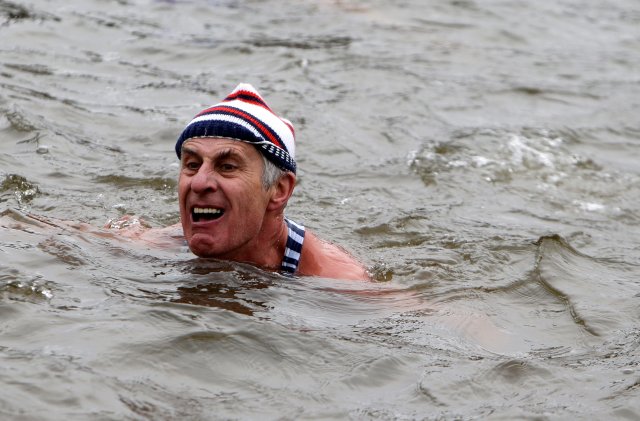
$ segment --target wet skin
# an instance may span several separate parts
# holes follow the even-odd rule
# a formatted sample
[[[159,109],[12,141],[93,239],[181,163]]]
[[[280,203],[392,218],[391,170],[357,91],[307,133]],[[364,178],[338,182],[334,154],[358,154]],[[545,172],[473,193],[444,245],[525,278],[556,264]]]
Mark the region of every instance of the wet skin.
[[[213,257],[238,261],[252,262],[257,251],[263,251],[271,238],[276,242],[281,232],[268,232],[270,227],[265,224],[265,215],[272,210],[271,200],[275,189],[265,190],[262,184],[263,161],[258,151],[252,145],[234,140],[219,138],[197,138],[187,141],[183,147],[178,188],[180,212],[184,235],[192,252],[201,257]],[[194,213],[198,208],[208,210],[205,214]]]

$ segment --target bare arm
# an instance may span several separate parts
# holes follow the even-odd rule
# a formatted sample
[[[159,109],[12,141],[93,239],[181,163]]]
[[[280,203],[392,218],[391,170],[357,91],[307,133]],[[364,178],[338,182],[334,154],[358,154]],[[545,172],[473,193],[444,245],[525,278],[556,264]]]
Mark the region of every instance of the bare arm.
[[[126,215],[117,220],[108,222],[104,227],[120,236],[141,242],[147,245],[160,248],[168,248],[179,247],[185,244],[181,225],[179,223],[167,227],[159,228],[152,228],[142,220],[133,216]]]
[[[306,276],[315,276],[338,279],[349,280],[366,280],[370,282],[371,278],[365,267],[346,251],[340,247],[322,240],[312,233],[307,231],[303,247],[300,265],[298,269],[298,274]]]

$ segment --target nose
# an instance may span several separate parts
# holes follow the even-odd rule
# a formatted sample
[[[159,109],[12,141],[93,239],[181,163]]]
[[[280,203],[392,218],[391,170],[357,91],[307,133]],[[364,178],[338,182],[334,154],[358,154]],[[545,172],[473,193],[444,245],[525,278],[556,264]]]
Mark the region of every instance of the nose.
[[[204,163],[200,167],[196,173],[192,176],[191,181],[191,190],[199,194],[217,190],[218,186],[215,174],[215,171],[212,170],[208,164]]]

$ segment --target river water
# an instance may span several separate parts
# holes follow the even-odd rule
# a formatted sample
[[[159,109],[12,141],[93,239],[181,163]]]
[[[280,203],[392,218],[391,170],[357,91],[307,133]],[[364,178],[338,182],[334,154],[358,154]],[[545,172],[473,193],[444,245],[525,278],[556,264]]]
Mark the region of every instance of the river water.
[[[0,1],[0,418],[13,420],[276,419],[640,419],[640,33],[640,5],[634,0],[607,2],[572,0],[527,2],[458,0],[344,1],[128,0]],[[364,283],[311,278],[286,278],[243,265],[197,259],[187,251],[140,245],[102,227],[107,221],[133,214],[155,228],[177,223],[175,139],[187,121],[201,109],[220,100],[240,81],[254,84],[274,108],[296,125],[299,182],[287,215],[358,255],[375,273],[376,282]]]

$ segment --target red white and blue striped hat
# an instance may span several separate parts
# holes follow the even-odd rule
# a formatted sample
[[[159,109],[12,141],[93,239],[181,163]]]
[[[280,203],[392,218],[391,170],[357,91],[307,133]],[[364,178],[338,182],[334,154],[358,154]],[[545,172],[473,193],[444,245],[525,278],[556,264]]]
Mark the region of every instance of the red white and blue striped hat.
[[[268,159],[278,167],[287,171],[296,172],[294,127],[289,121],[276,115],[266,103],[254,87],[249,84],[241,83],[220,103],[212,106],[200,112],[186,127],[178,139],[175,148],[177,155],[181,158],[181,149],[184,142],[190,139],[208,137],[233,139],[253,144]]]

